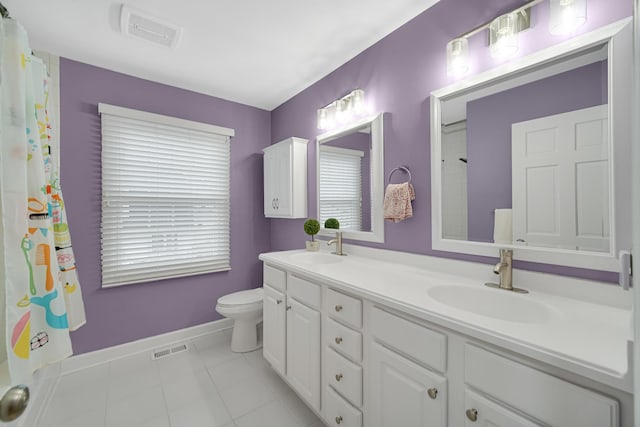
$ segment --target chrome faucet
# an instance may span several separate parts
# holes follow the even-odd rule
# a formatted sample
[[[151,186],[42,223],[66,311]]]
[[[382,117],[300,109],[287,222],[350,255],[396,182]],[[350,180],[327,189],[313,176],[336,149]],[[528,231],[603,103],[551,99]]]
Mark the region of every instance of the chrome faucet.
[[[336,233],[336,238],[328,241],[327,245],[335,244],[335,254],[343,256],[347,254],[343,254],[342,245],[342,232],[338,231]]]
[[[513,251],[508,249],[500,249],[500,259],[492,271],[499,276],[499,284],[491,283],[485,283],[486,286],[492,287],[504,290],[512,291],[520,293],[528,293],[527,290],[516,288],[513,287],[512,265],[513,255]]]

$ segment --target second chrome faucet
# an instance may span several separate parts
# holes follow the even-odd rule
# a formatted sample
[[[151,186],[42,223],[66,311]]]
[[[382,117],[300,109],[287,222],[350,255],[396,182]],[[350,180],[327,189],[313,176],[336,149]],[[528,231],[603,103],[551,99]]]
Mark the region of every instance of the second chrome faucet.
[[[519,293],[528,293],[528,291],[523,289],[513,287],[512,263],[513,259],[513,251],[508,249],[500,249],[500,259],[492,271],[499,276],[499,283],[485,283],[486,286],[492,287],[504,290],[513,291]]]
[[[344,256],[343,250],[342,245],[342,232],[338,231],[337,233],[336,231],[336,238],[332,239],[327,242],[327,245],[335,244],[335,254],[338,255]]]

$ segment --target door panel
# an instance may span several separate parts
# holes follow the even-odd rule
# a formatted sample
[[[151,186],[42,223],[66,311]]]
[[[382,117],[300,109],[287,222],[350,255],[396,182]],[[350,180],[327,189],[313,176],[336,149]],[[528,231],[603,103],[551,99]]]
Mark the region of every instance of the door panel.
[[[265,284],[264,289],[263,316],[263,354],[265,358],[272,366],[275,370],[284,376],[286,365],[285,353],[286,337],[286,322],[285,299],[284,294],[275,290]]]
[[[447,385],[445,378],[429,371],[377,343],[373,343],[371,349],[370,381],[372,401],[371,409],[373,413],[371,417],[372,425],[376,427],[399,426],[426,427],[447,427],[446,413]]]
[[[287,298],[287,361],[287,378],[294,389],[316,410],[320,410],[320,313],[302,304],[291,298]]]

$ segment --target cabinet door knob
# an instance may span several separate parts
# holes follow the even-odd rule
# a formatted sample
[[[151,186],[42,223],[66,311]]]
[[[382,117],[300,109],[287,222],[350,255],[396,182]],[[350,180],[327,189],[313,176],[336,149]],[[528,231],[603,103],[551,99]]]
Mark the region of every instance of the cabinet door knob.
[[[29,388],[24,385],[18,385],[11,388],[2,396],[0,396],[0,423],[9,422],[14,420],[21,416],[26,409],[29,402],[30,396]]]
[[[292,306],[291,305],[287,305],[289,306],[286,306],[286,310],[288,311],[291,310]]]
[[[471,408],[466,410],[466,415],[469,420],[473,422],[477,421],[478,416],[478,412],[475,408]]]
[[[344,377],[343,376],[342,374],[336,374],[335,377],[336,381],[339,381],[337,382],[342,381],[340,380]]]
[[[344,340],[340,337],[336,337],[335,340],[336,344],[339,344]]]
[[[343,306],[341,305],[337,305],[334,307],[336,312],[340,312],[343,308]]]
[[[427,391],[428,396],[432,399],[436,399],[437,397],[438,392],[437,388],[429,388]]]
[[[282,299],[278,299],[277,301],[276,299],[276,302],[278,305],[282,303],[284,301]]]
[[[336,424],[341,424],[343,420],[342,416],[337,416],[335,419]]]

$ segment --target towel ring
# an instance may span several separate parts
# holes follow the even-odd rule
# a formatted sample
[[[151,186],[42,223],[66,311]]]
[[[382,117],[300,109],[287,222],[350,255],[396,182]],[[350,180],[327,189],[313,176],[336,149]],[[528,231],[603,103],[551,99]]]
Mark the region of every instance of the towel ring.
[[[410,171],[408,167],[406,166],[397,166],[399,167],[395,167],[390,173],[388,177],[389,184],[391,182],[391,178],[394,173],[399,170],[401,170],[405,172],[409,175],[409,179],[408,182],[410,183],[412,180],[412,176]]]

